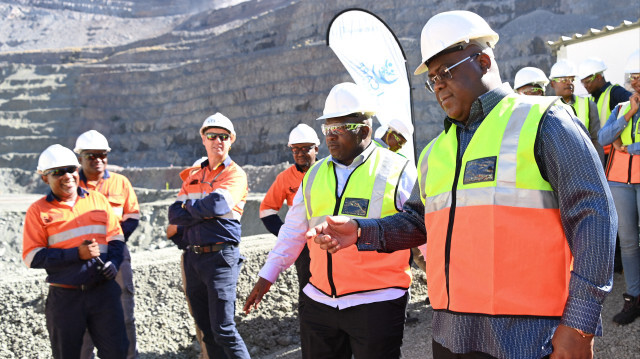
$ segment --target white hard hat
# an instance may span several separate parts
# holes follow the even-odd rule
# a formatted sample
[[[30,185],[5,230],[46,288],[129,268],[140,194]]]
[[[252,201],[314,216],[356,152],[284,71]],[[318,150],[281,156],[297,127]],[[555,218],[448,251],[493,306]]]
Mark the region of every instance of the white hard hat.
[[[348,82],[335,85],[331,90],[326,99],[322,117],[317,118],[317,120],[340,117],[355,113],[361,113],[369,117],[373,116],[376,111],[372,100],[366,91],[354,83]]]
[[[211,127],[215,127],[222,128],[228,131],[235,136],[234,128],[232,122],[225,116],[218,112],[206,118],[202,125],[200,129],[200,133],[202,136],[204,129]]]
[[[318,146],[320,142],[316,132],[309,126],[302,123],[298,125],[290,132],[288,146],[295,144],[306,143],[312,143]]]
[[[515,76],[514,83],[514,89],[518,89],[523,86],[528,85],[538,85],[543,88],[549,83],[549,81],[543,71],[537,68],[533,67],[524,67],[517,72]]]
[[[578,72],[578,76],[580,80],[584,79],[590,76],[607,70],[607,67],[604,62],[599,58],[594,57],[590,57],[583,61],[579,65]]]
[[[110,151],[111,149],[105,136],[95,130],[91,130],[82,134],[77,138],[74,150],[74,152],[80,154],[84,150],[101,150]]]
[[[459,10],[439,13],[430,18],[423,28],[421,34],[421,47],[422,61],[421,65],[416,68],[414,75],[422,74],[428,70],[427,62],[433,57],[442,51],[460,43],[468,44],[473,41],[484,48],[489,47],[493,48],[499,39],[499,35],[493,30],[483,18],[472,12]]]
[[[392,118],[388,125],[389,127],[390,128],[399,133],[407,140],[410,139],[413,134],[414,130],[414,129],[413,125],[409,122],[405,122],[400,120],[396,118]]]
[[[50,146],[41,153],[38,160],[37,173],[42,174],[49,169],[68,166],[74,166],[79,167],[80,165],[75,154],[69,149],[59,144],[55,144]]]
[[[575,77],[576,73],[575,66],[570,62],[563,59],[556,62],[551,68],[549,78],[551,79],[563,77]]]
[[[638,49],[629,56],[625,67],[625,73],[627,74],[631,74],[640,73],[640,49]]]

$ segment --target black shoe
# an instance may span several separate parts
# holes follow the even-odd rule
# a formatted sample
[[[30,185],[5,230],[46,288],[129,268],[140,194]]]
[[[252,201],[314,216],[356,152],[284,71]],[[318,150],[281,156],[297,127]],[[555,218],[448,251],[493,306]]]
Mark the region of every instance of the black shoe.
[[[623,296],[625,302],[622,311],[614,316],[613,319],[614,322],[621,325],[625,325],[633,322],[636,318],[640,316],[640,296],[634,297],[625,293]]]

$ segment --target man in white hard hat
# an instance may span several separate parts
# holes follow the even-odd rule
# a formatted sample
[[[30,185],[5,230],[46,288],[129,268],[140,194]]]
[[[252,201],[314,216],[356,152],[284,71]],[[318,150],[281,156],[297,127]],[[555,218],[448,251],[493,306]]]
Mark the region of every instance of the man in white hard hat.
[[[268,190],[260,206],[260,217],[263,223],[269,232],[277,236],[283,222],[277,214],[285,201],[289,207],[292,205],[294,197],[306,172],[316,162],[316,158],[320,141],[315,131],[309,126],[305,124],[299,124],[290,132],[288,144],[293,154],[294,164],[286,170],[280,173]],[[310,260],[308,247],[305,245],[295,262],[296,269],[299,287],[299,299],[302,299],[302,290],[308,282],[310,277],[309,264]]]
[[[628,102],[624,102],[615,107],[609,119],[599,134],[599,138],[604,144],[613,143],[616,139],[621,139],[621,147],[611,151],[606,173],[614,200],[619,219],[618,228],[621,258],[626,287],[626,291],[623,295],[624,304],[622,310],[613,317],[614,322],[621,325],[625,325],[630,323],[640,316],[640,251],[638,227],[640,222],[639,215],[640,203],[638,199],[640,195],[640,138],[638,131],[640,124],[640,59],[640,50],[636,50],[627,60],[625,72],[634,91]]]
[[[303,290],[302,308],[299,312],[302,358],[346,358],[387,359],[400,357],[409,287],[411,282],[410,255],[408,250],[388,254],[351,251],[330,256],[311,241],[307,242],[304,236],[308,229],[323,221],[326,215],[337,214],[361,218],[379,218],[398,212],[413,187],[416,174],[415,167],[404,158],[371,143],[371,116],[376,112],[365,90],[352,83],[342,83],[333,87],[326,100],[323,115],[317,119],[325,122],[322,126],[330,156],[319,161],[307,171],[278,235],[278,239],[259,275],[258,280],[243,307],[246,313],[257,306],[279,275],[292,264],[305,245],[309,245],[311,278]]]
[[[591,97],[593,101],[597,105],[600,123],[603,128],[614,107],[618,104],[629,100],[631,93],[618,84],[612,84],[605,79],[604,72],[607,68],[606,64],[600,59],[595,57],[591,57],[584,60],[579,64],[578,71],[578,78]],[[608,158],[612,145],[604,146],[605,160],[605,165]]]
[[[232,122],[219,112],[205,119],[200,129],[200,136],[207,153],[207,160],[202,163],[200,169],[190,174],[184,181],[176,202],[169,207],[169,223],[182,227],[182,236],[188,245],[184,260],[186,283],[186,292],[197,325],[202,331],[207,353],[212,358],[250,358],[245,344],[236,327],[234,317],[237,279],[244,260],[239,251],[239,243],[241,239],[241,227],[240,220],[246,200],[248,189],[246,173],[227,155],[236,138],[236,134]]]
[[[539,96],[544,96],[546,91],[546,86],[548,85],[549,81],[543,71],[538,68],[532,67],[524,67],[517,72],[514,79],[514,88],[519,94]]]
[[[88,330],[97,345],[99,358],[121,359],[126,357],[128,344],[118,284],[114,280],[123,259],[124,237],[117,218],[108,201],[101,193],[79,187],[78,160],[71,150],[57,144],[49,147],[40,155],[37,169],[43,181],[49,185],[49,193],[29,207],[25,218],[23,244],[23,260],[29,268],[42,268],[46,270],[49,289],[45,314],[53,358],[80,358],[83,334]]]
[[[422,62],[415,74],[427,73],[427,84],[446,114],[444,131],[425,148],[420,157],[418,184],[400,213],[378,220],[331,217],[306,235],[330,252],[338,254],[356,244],[359,250],[376,250],[386,252],[427,244],[427,279],[433,314],[433,353],[435,358],[589,358],[593,356],[594,335],[602,335],[601,314],[603,302],[612,285],[613,249],[617,217],[597,154],[581,127],[565,107],[554,104],[557,98],[516,95],[507,83],[502,83],[492,48],[499,37],[479,15],[466,11],[451,11],[434,15],[422,29]]]
[[[135,305],[133,277],[130,253],[126,244],[133,231],[137,228],[140,218],[140,211],[137,197],[129,180],[123,175],[111,172],[107,169],[108,155],[111,149],[105,136],[95,130],[90,130],[80,135],[76,141],[74,152],[78,154],[81,166],[79,173],[79,186],[87,190],[93,190],[101,193],[107,198],[119,220],[125,238],[124,257],[117,275],[116,280],[122,290],[121,299],[125,317],[126,331],[129,342],[128,359],[138,358],[134,310]],[[94,345],[88,332],[85,334],[81,358],[86,359],[92,358]]]
[[[590,98],[577,96],[574,93],[574,83],[576,74],[575,67],[571,63],[566,60],[558,60],[552,67],[549,74],[550,82],[556,96],[560,96],[561,101],[565,104],[572,107],[575,115],[585,127],[593,145],[602,161],[604,161],[604,154],[603,149],[598,140],[598,132],[601,128],[598,116],[598,110],[596,105]]]
[[[410,123],[406,123],[394,117],[387,126],[382,126],[375,131],[374,144],[392,151],[393,152],[398,153],[407,142],[407,139],[413,135],[413,127]]]

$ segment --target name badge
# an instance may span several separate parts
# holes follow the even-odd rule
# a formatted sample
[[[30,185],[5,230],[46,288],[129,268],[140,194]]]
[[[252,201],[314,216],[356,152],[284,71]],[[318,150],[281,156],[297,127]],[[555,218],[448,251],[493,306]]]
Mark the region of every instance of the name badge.
[[[342,214],[357,216],[366,217],[369,201],[368,199],[356,198],[346,198],[342,210]]]
[[[470,184],[482,182],[489,182],[494,181],[495,177],[496,168],[497,156],[481,158],[469,161],[466,163],[463,181],[464,184]]]

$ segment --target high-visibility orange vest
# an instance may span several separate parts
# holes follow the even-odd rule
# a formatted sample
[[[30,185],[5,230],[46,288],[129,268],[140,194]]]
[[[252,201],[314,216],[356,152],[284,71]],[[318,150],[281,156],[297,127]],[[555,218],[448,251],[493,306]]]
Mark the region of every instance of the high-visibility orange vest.
[[[640,183],[640,156],[614,150],[610,154],[605,171],[608,181],[632,184]],[[640,117],[635,124],[635,132],[632,137],[631,124],[627,125],[620,135],[622,144],[626,146],[630,144],[640,142],[640,133],[638,132],[640,128]],[[623,117],[630,109],[630,102],[618,104],[619,108],[618,115]]]
[[[457,127],[453,125],[430,143],[423,152],[418,163],[420,194],[425,207],[425,225],[427,233],[427,279],[431,304],[435,310],[494,315],[561,316],[568,296],[571,255],[561,222],[557,197],[550,185],[541,175],[534,156],[534,148],[539,122],[546,111],[558,98],[509,95],[494,108],[477,129],[461,159],[458,155]]]
[[[346,183],[342,195],[338,197],[336,189],[336,179],[333,162],[325,158],[312,166],[303,179],[302,185],[309,228],[322,223],[328,215],[341,215],[353,218],[382,218],[400,211],[395,205],[395,194],[402,173],[407,163],[406,159],[385,149],[375,147],[369,157],[353,171]],[[404,250],[388,253],[358,251],[355,245],[332,254],[322,249],[311,239],[307,244],[310,251],[310,283],[319,290],[328,296],[337,297],[350,294],[388,288],[397,288],[408,289],[411,283],[410,250]]]

